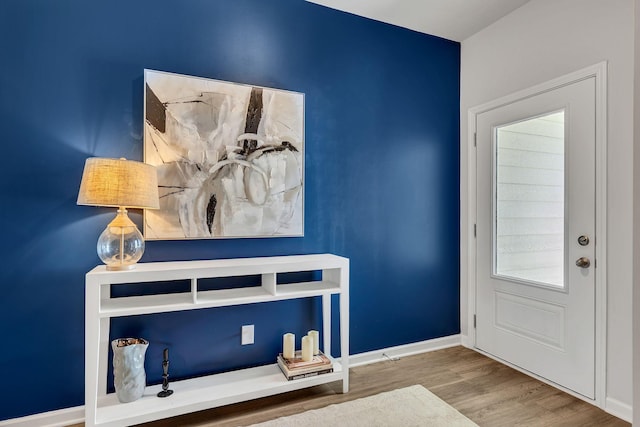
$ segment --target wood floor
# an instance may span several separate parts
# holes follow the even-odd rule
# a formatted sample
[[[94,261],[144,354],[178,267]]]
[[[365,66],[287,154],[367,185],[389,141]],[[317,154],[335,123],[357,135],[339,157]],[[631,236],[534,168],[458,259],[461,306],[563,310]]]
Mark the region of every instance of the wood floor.
[[[150,427],[181,426],[218,426],[222,427],[243,426],[367,396],[420,383],[480,426],[629,426],[631,425],[589,404],[471,350],[460,346],[393,360],[389,360],[350,369],[350,393],[340,394],[341,383],[337,382],[312,388],[145,424]]]

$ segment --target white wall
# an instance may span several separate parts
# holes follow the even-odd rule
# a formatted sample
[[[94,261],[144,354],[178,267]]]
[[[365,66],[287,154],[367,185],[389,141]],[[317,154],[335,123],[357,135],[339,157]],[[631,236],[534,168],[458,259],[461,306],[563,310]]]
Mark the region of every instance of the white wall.
[[[461,131],[462,249],[464,254],[469,243],[469,232],[465,219],[469,212],[466,197],[468,191],[466,167],[468,158],[467,115],[469,108],[575,71],[602,61],[608,61],[608,135],[607,162],[608,176],[607,225],[608,249],[607,282],[608,290],[607,313],[607,376],[605,409],[630,420],[632,397],[632,271],[633,121],[633,43],[634,31],[633,0],[533,0],[494,24],[462,42],[461,57]],[[462,262],[462,334],[467,334],[466,315],[468,273],[464,256]]]

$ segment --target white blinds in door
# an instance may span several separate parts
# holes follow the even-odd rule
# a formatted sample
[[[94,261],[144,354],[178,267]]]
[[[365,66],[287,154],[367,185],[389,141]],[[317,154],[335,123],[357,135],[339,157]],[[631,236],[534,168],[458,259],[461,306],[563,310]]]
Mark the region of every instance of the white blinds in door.
[[[494,274],[504,279],[515,279],[557,287],[564,287],[564,157],[564,110],[495,128],[495,153],[494,198],[495,204],[494,251]]]

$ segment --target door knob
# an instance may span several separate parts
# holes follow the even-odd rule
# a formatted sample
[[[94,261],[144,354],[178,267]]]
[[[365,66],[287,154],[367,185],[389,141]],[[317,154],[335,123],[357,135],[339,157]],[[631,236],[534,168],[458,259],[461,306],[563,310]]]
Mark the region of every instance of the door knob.
[[[588,268],[590,265],[590,261],[589,259],[585,257],[582,257],[577,260],[576,261],[576,266],[583,268]]]

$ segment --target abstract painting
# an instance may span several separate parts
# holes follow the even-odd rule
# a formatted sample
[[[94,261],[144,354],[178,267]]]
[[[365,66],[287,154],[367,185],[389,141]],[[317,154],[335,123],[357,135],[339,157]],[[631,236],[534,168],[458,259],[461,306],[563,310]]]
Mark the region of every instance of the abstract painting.
[[[303,236],[304,138],[304,94],[150,70],[145,70],[144,143],[144,161],[157,167],[160,202],[160,210],[144,210],[144,237],[148,240]]]

